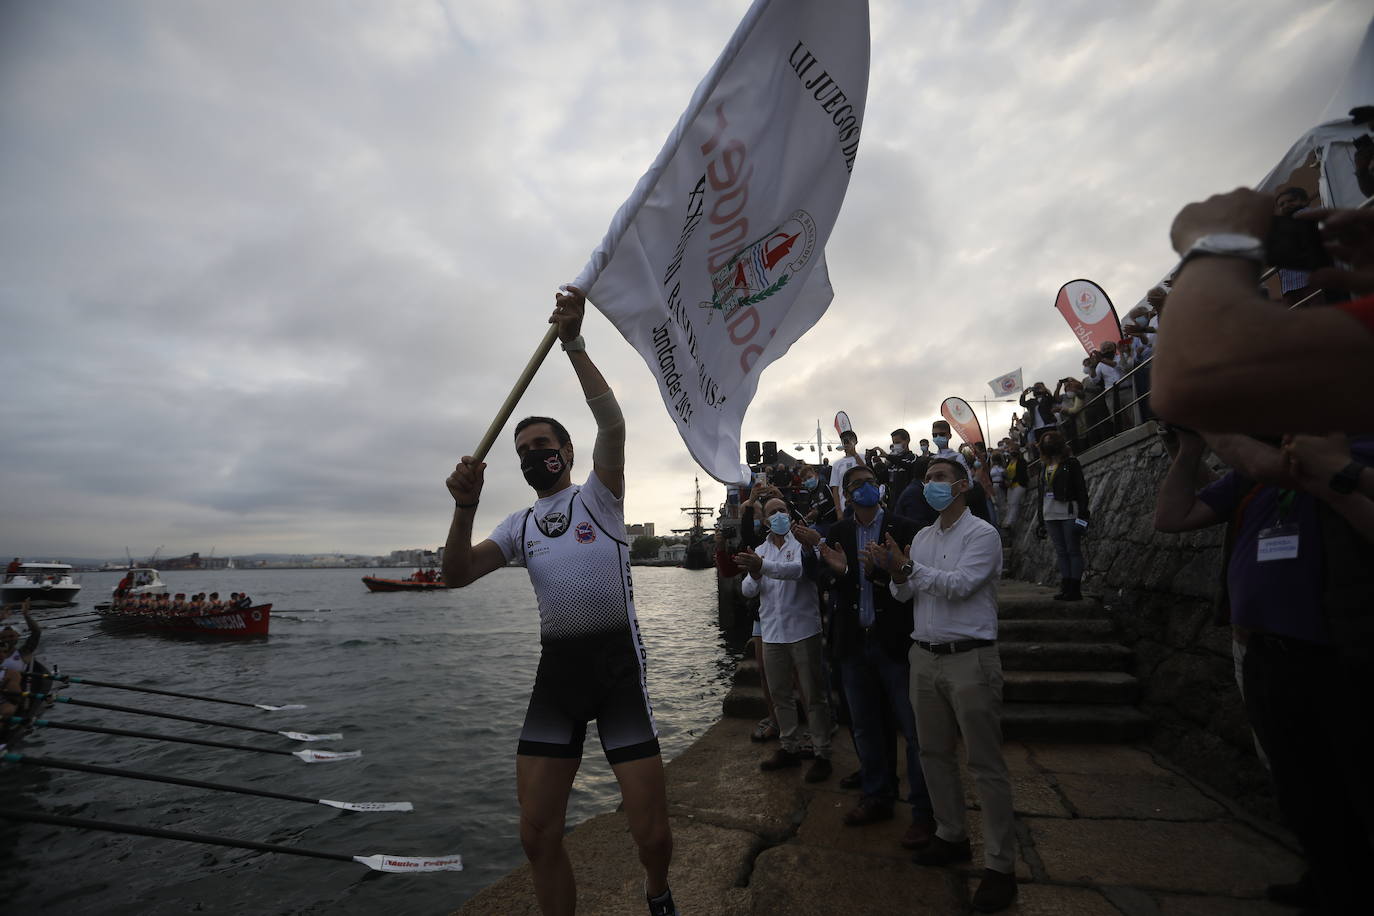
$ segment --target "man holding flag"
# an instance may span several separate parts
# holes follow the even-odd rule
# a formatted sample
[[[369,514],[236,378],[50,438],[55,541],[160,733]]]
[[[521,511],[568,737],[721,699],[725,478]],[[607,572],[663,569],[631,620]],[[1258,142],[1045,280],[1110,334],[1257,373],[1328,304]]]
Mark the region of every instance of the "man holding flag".
[[[544,913],[571,913],[577,896],[562,839],[564,813],[587,719],[612,715],[616,730],[597,720],[646,872],[651,913],[675,913],[666,878],[671,849],[661,763],[647,699],[623,541],[623,425],[606,384],[579,346],[584,293],[638,351],[654,375],[670,416],[696,462],[715,479],[734,484],[747,478],[740,460],[740,426],[763,371],[819,320],[833,297],[823,251],[843,201],[859,145],[868,83],[869,23],[867,0],[755,0],[666,141],[553,316],[599,426],[593,473],[581,488],[571,486],[572,447],[565,429],[545,417],[518,424],[515,441],[525,475],[540,498],[533,509],[511,515],[488,541],[471,547],[472,512],[480,495],[484,454],[553,342],[547,335],[473,457],[466,455],[448,481],[457,506],[444,560],[446,582],[462,586],[513,559],[524,558],[540,598],[543,679],[551,644],[591,620],[617,621],[616,645],[632,636],[634,670],[617,660],[608,670],[638,671],[639,693],[632,697],[627,682],[607,685],[604,697],[589,697],[576,676],[589,662],[550,663],[549,691],[536,684],[517,760],[522,839],[533,867],[536,892]],[[611,554],[624,551],[625,568],[611,573]],[[579,566],[581,554],[595,555],[586,571]],[[603,650],[594,638],[587,652]]]
[[[514,560],[527,568],[538,599],[541,637],[540,662],[517,752],[517,792],[521,811],[520,832],[541,910],[547,914],[574,913],[577,889],[563,840],[567,802],[581,759],[587,721],[595,718],[604,752],[620,784],[627,820],[646,873],[646,892],[651,916],[671,916],[677,912],[666,880],[673,847],[657,732],[646,688],[643,645],[635,613],[623,509],[625,424],[613,393],[586,351],[580,331],[586,304],[580,291],[571,288],[559,295],[552,318],[597,424],[592,473],[580,487],[572,485],[573,444],[563,425],[549,417],[530,417],[516,425],[515,446],[523,476],[539,497],[533,507],[510,514],[487,539],[473,547],[470,538],[486,465],[465,455],[446,483],[456,505],[443,559],[444,581],[460,588]]]

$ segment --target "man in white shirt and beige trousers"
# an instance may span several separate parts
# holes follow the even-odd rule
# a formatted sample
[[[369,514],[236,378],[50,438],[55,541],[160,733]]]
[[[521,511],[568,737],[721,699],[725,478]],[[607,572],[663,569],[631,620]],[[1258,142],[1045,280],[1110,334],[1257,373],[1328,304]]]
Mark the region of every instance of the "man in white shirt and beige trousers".
[[[1002,572],[1002,544],[997,530],[968,511],[964,497],[971,485],[965,468],[956,461],[938,458],[931,461],[925,477],[925,500],[940,513],[938,521],[919,532],[906,553],[890,542],[877,560],[891,568],[893,596],[903,602],[915,596],[910,695],[920,741],[920,757],[932,803],[937,830],[930,844],[916,853],[913,860],[920,865],[943,865],[971,860],[965,816],[965,798],[960,779],[956,743],[961,732],[983,817],[985,872],[972,904],[979,912],[995,912],[1010,906],[1016,896],[1013,809],[1009,776],[1002,750],[1001,716],[1003,679],[997,645],[997,582]]]
[[[801,544],[792,532],[792,520],[788,504],[783,499],[771,498],[763,505],[768,536],[755,552],[747,550],[735,556],[735,563],[748,572],[741,585],[745,597],[758,596],[765,670],[768,681],[773,687],[773,700],[777,715],[781,747],[759,765],[765,772],[798,766],[803,758],[800,745],[798,715],[792,687],[794,672],[804,694],[815,759],[803,778],[808,782],[824,782],[831,774],[831,736],[832,716],[825,683],[819,598],[816,584],[806,576],[804,557],[814,559],[814,547]]]

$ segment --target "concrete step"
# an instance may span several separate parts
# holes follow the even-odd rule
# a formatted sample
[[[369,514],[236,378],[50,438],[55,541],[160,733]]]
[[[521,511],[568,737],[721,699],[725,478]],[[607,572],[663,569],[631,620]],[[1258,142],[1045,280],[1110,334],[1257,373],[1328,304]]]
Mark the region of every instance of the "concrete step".
[[[1134,655],[1128,647],[1110,643],[1050,642],[998,642],[1003,669],[1007,671],[1123,671],[1129,669]]]
[[[757,721],[769,715],[769,710],[761,687],[735,685],[726,695],[722,702],[722,711],[724,716],[730,718],[739,718]]]
[[[1116,631],[1112,621],[1104,619],[1059,619],[1016,619],[999,621],[998,632],[999,639],[1012,642],[1108,642]]]
[[[1125,705],[1049,704],[1011,703],[1003,707],[1002,721],[1004,740],[1055,741],[1081,743],[1125,743],[1142,739],[1148,734],[1151,723],[1149,718],[1134,707]]]
[[[1016,580],[1005,580],[998,583],[999,617],[1003,619],[1063,619],[1102,618],[1101,603],[1096,596],[1090,595],[1079,601],[1056,601],[1053,597],[1057,589]]]
[[[1000,620],[1021,619],[1102,619],[1104,616],[1102,604],[1095,598],[1086,599],[1079,601],[1056,601],[1051,596],[1053,592],[1047,592],[1046,596],[1009,599],[999,593],[998,604],[999,609],[998,614]]]
[[[1140,683],[1134,676],[1120,672],[1050,671],[1005,671],[1003,697],[1006,703],[1130,704],[1137,703],[1140,693]]]

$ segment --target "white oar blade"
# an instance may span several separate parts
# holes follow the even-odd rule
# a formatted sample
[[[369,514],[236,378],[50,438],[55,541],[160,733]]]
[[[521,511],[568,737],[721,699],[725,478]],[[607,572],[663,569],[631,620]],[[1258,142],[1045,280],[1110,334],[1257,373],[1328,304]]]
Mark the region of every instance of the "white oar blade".
[[[363,755],[361,751],[344,751],[338,752],[311,750],[299,750],[291,753],[306,763],[325,762],[332,762],[359,758]]]
[[[401,857],[378,854],[371,856],[355,856],[354,860],[376,871],[404,873],[409,872],[457,871],[463,870],[462,859],[460,855],[433,858],[415,857]]]
[[[261,704],[254,704],[257,708],[269,711],[295,710],[308,708],[305,705],[299,704],[275,705]]]
[[[413,804],[409,802],[351,802],[320,799],[319,804],[350,811],[365,812],[406,812],[413,811]]]
[[[305,742],[342,740],[343,736],[341,733],[336,733],[321,735],[314,735],[305,733],[290,731],[279,731],[278,734],[291,740]]]

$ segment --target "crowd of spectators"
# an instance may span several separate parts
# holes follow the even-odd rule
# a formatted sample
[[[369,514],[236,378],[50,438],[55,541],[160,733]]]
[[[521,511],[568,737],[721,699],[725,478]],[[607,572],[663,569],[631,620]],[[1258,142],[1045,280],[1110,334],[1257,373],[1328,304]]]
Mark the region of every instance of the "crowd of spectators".
[[[1010,789],[1001,750],[995,583],[1001,571],[1003,532],[1032,510],[1037,532],[1055,547],[1063,600],[1081,599],[1092,494],[1077,455],[1107,438],[1153,418],[1172,460],[1158,497],[1155,525],[1163,533],[1225,525],[1222,601],[1217,622],[1232,627],[1236,675],[1261,759],[1269,766],[1282,815],[1302,845],[1309,871],[1296,883],[1271,885],[1269,897],[1316,914],[1365,911],[1364,868],[1371,859],[1374,798],[1367,775],[1374,734],[1374,440],[1370,400],[1354,396],[1374,362],[1374,237],[1374,212],[1311,209],[1307,195],[1290,190],[1277,198],[1242,190],[1185,208],[1172,230],[1182,266],[1126,315],[1120,339],[1103,341],[1082,363],[1083,375],[1027,387],[1007,435],[990,450],[982,441],[951,449],[950,426],[939,420],[914,449],[906,429],[892,430],[889,444],[862,449],[857,433],[844,433],[842,458],[812,466],[786,457],[756,470],[753,486],[733,496],[716,552],[722,574],[742,575],[762,622],[755,629],[762,675],[773,712],[754,731],[755,740],[782,739],[761,768],[780,771],[812,758],[806,780],[829,780],[832,721],[848,723],[861,767],[839,781],[859,794],[843,823],[859,829],[909,806],[911,822],[902,842],[922,866],[968,861],[970,853],[954,744],[961,733],[983,818],[984,873],[972,904],[983,913],[1005,908],[1015,897]],[[1320,219],[1323,241],[1342,266],[1282,272],[1276,288],[1260,285],[1271,219]],[[1217,477],[1202,459],[1209,449],[1231,470]],[[900,744],[906,749],[905,795],[895,768]],[[1289,312],[1293,304],[1336,306]]]

